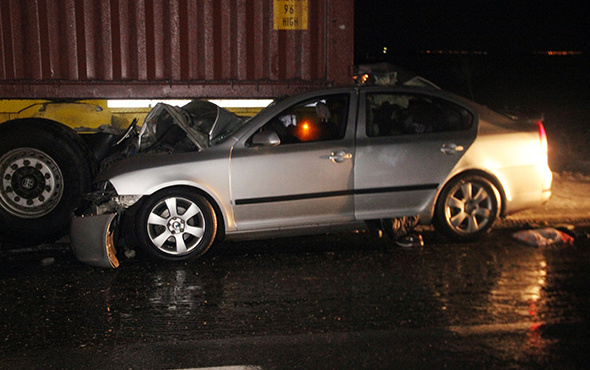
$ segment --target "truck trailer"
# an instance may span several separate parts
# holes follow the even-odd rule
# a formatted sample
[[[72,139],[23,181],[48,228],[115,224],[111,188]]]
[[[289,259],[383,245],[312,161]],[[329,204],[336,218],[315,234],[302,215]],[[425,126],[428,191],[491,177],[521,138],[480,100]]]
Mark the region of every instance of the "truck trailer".
[[[201,98],[234,99],[273,98],[315,88],[344,85],[352,83],[354,4],[353,0],[261,0],[251,1],[229,0],[163,0],[67,1],[49,0],[41,2],[8,1],[0,4],[1,31],[0,58],[0,241],[18,244],[34,244],[53,241],[67,234],[72,214],[84,206],[83,194],[87,193],[105,160],[129,127],[141,122],[149,110],[117,111],[106,106],[107,99],[188,99]]]

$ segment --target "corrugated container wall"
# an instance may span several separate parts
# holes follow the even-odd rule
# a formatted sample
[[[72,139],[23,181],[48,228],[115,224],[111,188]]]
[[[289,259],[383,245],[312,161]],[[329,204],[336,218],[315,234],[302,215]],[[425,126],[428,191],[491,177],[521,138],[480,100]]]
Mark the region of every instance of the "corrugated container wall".
[[[0,98],[123,98],[202,97],[271,97],[309,88],[350,83],[353,57],[354,0],[1,0],[0,8]],[[296,22],[294,29],[282,29],[275,18],[282,11],[289,11],[293,5],[303,9],[306,24]]]

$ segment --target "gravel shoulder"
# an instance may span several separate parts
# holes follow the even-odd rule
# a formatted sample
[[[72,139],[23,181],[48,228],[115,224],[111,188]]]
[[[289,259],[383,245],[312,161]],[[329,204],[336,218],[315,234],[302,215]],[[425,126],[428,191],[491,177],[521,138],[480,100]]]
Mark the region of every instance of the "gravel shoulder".
[[[590,223],[590,175],[586,175],[580,172],[560,172],[562,173],[553,172],[552,195],[549,201],[543,205],[508,216],[502,223],[506,224],[528,222],[539,222],[552,223],[561,222],[581,224]]]

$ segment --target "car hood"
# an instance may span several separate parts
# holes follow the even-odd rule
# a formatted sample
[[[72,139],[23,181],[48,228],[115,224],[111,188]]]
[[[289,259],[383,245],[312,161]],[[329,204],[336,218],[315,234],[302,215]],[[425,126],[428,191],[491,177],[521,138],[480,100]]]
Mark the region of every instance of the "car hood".
[[[95,179],[96,183],[109,180],[122,176],[134,176],[134,174],[141,173],[146,170],[151,171],[157,170],[166,167],[170,167],[187,163],[195,163],[221,158],[229,158],[229,153],[231,146],[236,142],[230,139],[222,144],[202,151],[184,152],[178,152],[171,155],[167,153],[142,153],[134,155],[114,163],[100,172]]]
[[[244,120],[236,115],[206,100],[195,100],[182,107],[178,107],[163,103],[158,103],[146,117],[139,134],[139,152],[177,152],[200,151],[221,142],[242,126]]]

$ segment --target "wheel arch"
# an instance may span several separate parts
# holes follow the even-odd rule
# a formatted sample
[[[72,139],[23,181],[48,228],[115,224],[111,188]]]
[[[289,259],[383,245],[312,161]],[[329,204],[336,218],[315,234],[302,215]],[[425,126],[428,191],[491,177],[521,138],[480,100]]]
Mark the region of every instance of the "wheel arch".
[[[42,125],[57,134],[64,134],[79,147],[79,149],[83,151],[86,156],[93,159],[89,164],[92,166],[93,175],[98,174],[98,164],[94,155],[82,137],[73,129],[64,123],[51,119],[39,117],[29,117],[25,118],[16,118],[0,123],[0,131],[19,130],[26,129],[26,125]]]
[[[14,126],[18,126],[35,123],[38,124],[42,124],[48,127],[52,127],[52,129],[57,130],[57,127],[60,127],[73,134],[76,136],[78,136],[74,130],[70,127],[63,123],[56,120],[40,117],[28,117],[24,118],[15,118],[4,122],[0,124],[0,129],[13,129],[13,127]],[[16,127],[15,129],[18,129],[20,127]]]
[[[217,220],[217,233],[216,240],[224,239],[227,221],[226,219],[227,215],[222,210],[216,197],[212,195],[204,189],[193,184],[182,184],[178,185],[165,186],[157,189],[157,190],[143,196],[138,203],[134,205],[134,208],[138,208],[150,197],[162,191],[166,190],[177,189],[193,192],[205,198],[211,205],[215,213]]]
[[[497,193],[496,195],[500,204],[499,217],[504,217],[505,213],[506,205],[506,195],[505,190],[502,184],[498,178],[491,173],[480,169],[468,169],[458,173],[447,179],[443,185],[439,188],[435,198],[431,207],[430,217],[433,219],[435,216],[436,210],[436,206],[440,199],[441,194],[444,188],[451,182],[460,177],[470,176],[473,175],[480,176],[490,181],[494,186]]]

